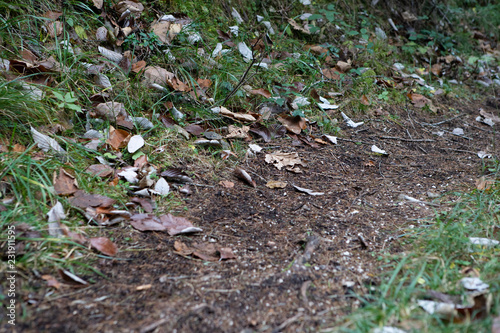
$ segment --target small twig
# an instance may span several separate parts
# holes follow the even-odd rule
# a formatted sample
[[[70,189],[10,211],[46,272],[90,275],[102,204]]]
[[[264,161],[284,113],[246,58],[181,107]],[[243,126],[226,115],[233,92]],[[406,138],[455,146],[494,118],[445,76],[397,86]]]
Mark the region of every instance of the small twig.
[[[448,119],[437,123],[420,123],[423,125],[433,126],[437,126],[454,120],[455,119],[456,119],[462,116],[462,114],[458,115],[454,117]]]
[[[275,329],[274,328],[273,333],[278,332],[280,332],[289,325],[297,320],[304,314],[300,312],[298,314],[286,320],[279,326]]]
[[[398,140],[408,142],[433,142],[436,140],[430,139],[408,139],[404,138],[396,137],[380,136],[381,139],[387,139]]]

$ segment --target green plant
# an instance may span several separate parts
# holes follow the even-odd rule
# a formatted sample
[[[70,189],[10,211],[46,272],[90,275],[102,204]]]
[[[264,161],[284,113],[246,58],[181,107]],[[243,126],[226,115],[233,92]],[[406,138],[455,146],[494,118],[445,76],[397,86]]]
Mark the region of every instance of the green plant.
[[[74,103],[78,100],[73,92],[68,92],[64,95],[56,91],[52,91],[53,94],[59,102],[56,104],[59,108],[64,109],[66,108],[72,110],[79,112],[82,112],[82,107]]]

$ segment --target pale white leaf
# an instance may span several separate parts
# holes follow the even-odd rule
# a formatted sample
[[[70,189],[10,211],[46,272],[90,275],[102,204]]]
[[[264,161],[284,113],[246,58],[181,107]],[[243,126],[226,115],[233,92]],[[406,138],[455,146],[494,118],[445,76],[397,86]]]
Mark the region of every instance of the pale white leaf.
[[[455,306],[454,304],[439,302],[424,300],[418,300],[417,302],[419,306],[421,306],[427,313],[431,314],[435,314],[451,315],[455,314]]]
[[[315,192],[309,189],[304,188],[293,185],[293,186],[297,191],[309,194],[309,195],[316,196],[324,195],[324,193],[322,192]]]
[[[385,326],[381,328],[377,328],[373,330],[373,333],[405,333],[407,332],[398,328],[387,326]]]
[[[66,214],[64,213],[64,209],[62,205],[58,200],[57,203],[51,208],[47,214],[48,218],[48,222],[52,222],[59,221],[66,218]]]
[[[131,137],[127,146],[128,152],[133,154],[134,153],[144,146],[145,142],[141,135],[135,135]]]
[[[342,112],[341,113],[341,114],[343,118],[346,122],[349,127],[355,128],[364,124],[364,122],[357,122],[357,123],[353,121],[346,115]]]
[[[371,151],[375,153],[384,155],[388,155],[388,153],[386,151],[379,148],[375,145],[372,145],[371,150]]]
[[[164,178],[161,178],[156,182],[155,186],[154,191],[160,195],[168,195],[170,191],[170,187],[168,183]]]
[[[98,49],[99,53],[109,60],[113,62],[118,63],[122,60],[123,56],[122,54],[118,53],[100,46],[98,46]]]
[[[241,43],[238,43],[238,49],[240,53],[244,58],[245,62],[250,62],[253,58],[253,54],[249,47],[243,42],[239,42]]]
[[[464,135],[464,130],[461,128],[455,128],[454,130],[453,128],[452,134],[460,136],[460,135]]]
[[[337,137],[328,135],[324,135],[324,137],[326,137],[331,143],[336,144],[337,144]]]
[[[477,154],[480,159],[488,158],[492,158],[492,155],[488,153],[487,153],[484,151],[479,151]]]
[[[476,277],[465,277],[460,280],[465,289],[476,291],[481,291],[485,290],[489,288],[489,285],[485,283],[480,279]]]
[[[125,178],[125,180],[132,184],[136,183],[139,181],[136,167],[129,167],[131,168],[126,168],[116,174],[118,174],[118,176]]]
[[[31,128],[31,132],[33,136],[33,138],[35,142],[38,146],[41,149],[46,152],[50,150],[53,150],[57,152],[64,153],[65,153],[65,150],[59,145],[57,141],[51,138],[50,137],[39,132],[32,127]]]
[[[231,14],[232,16],[238,24],[244,23],[243,22],[243,20],[241,16],[237,10],[233,7],[232,8]]]
[[[214,58],[220,55],[220,53],[222,50],[222,43],[217,43],[216,47],[215,48],[212,53],[212,58]]]
[[[263,148],[256,144],[249,144],[249,148],[254,152],[256,153],[261,152]]]
[[[496,240],[485,238],[469,237],[469,240],[472,244],[477,245],[491,247],[493,247],[499,244],[500,244],[500,242]]]
[[[238,36],[239,32],[239,27],[237,26],[230,26],[229,28],[232,35],[237,36]]]

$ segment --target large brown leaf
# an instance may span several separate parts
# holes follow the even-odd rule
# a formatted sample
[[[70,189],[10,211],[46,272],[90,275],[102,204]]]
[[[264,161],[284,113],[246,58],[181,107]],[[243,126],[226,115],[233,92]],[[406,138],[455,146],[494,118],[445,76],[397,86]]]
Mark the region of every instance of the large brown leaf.
[[[117,246],[108,238],[106,237],[95,237],[89,239],[91,246],[99,251],[104,254],[110,256],[114,256],[117,254],[118,250]]]

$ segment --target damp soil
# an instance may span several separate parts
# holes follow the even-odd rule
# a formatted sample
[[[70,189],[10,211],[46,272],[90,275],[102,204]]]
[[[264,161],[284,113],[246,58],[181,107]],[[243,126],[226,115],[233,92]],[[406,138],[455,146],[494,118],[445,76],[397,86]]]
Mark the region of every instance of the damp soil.
[[[352,129],[342,123],[338,144],[311,146],[288,138],[260,144],[265,151],[239,165],[258,183],[255,188],[234,177],[230,172],[223,171],[222,178],[234,182],[234,188],[227,188],[210,179],[198,179],[204,186],[196,186],[191,195],[184,198],[187,210],[175,214],[185,216],[204,232],[173,237],[161,232],[140,232],[125,224],[113,227],[113,236],[121,249],[115,260],[102,259],[94,264],[105,276],[81,276],[95,282],[84,288],[64,287],[55,292],[46,288],[46,282],[27,272],[22,279],[19,300],[23,313],[13,331],[24,332],[314,332],[335,326],[337,321],[360,306],[357,296],[373,292],[384,269],[383,256],[413,250],[404,237],[413,228],[431,223],[435,212],[449,209],[455,200],[454,191],[471,191],[484,169],[478,151],[493,152],[499,135],[493,128],[476,121],[480,107],[499,116],[498,107],[492,102],[466,104],[443,99],[436,104],[445,112],[433,115],[411,106],[386,109],[392,116],[363,115],[366,124]],[[176,240],[189,245],[210,243],[233,250],[238,258],[213,262],[175,253],[174,244]],[[264,160],[264,153],[277,151],[296,152],[307,166],[298,173],[278,169]],[[272,179],[288,183],[285,189],[270,189],[264,185]],[[295,191],[292,184],[325,194],[315,196]],[[371,153],[372,144],[387,151],[388,157]],[[451,133],[456,128],[464,128],[464,136],[458,136]],[[404,195],[427,202],[415,204]],[[0,331],[13,330],[3,322]]]

